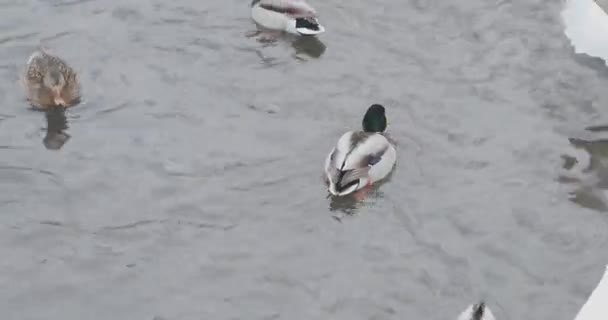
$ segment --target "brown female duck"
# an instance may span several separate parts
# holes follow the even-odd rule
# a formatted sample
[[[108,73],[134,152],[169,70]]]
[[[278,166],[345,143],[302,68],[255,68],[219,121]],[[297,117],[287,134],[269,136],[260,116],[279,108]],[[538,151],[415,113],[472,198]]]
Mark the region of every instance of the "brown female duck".
[[[30,56],[28,60],[25,73],[22,79],[22,83],[26,90],[29,102],[36,108],[45,109],[55,106],[69,107],[77,104],[80,100],[80,84],[76,73],[65,61],[58,57],[50,54],[40,49]]]

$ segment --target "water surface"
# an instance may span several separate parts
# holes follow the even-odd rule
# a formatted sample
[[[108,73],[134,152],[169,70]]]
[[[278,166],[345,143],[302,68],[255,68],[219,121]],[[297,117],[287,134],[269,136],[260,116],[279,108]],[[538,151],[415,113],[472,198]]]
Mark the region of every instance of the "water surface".
[[[0,229],[0,308],[5,319],[193,319],[452,319],[470,303],[484,298],[500,319],[572,319],[600,278],[607,262],[608,242],[600,148],[589,147],[604,134],[585,127],[607,125],[608,79],[602,62],[576,54],[564,32],[560,1],[471,1],[460,3],[440,1],[313,1],[327,30],[317,41],[284,38],[272,46],[245,37],[254,27],[249,18],[248,1],[5,1],[0,2]],[[321,179],[323,158],[343,131],[359,127],[364,112],[371,103],[385,104],[391,123],[389,134],[398,147],[398,166],[390,179],[361,204],[328,200]],[[84,102],[63,114],[48,115],[30,110],[16,82],[28,56],[41,43],[66,59],[82,74]]]

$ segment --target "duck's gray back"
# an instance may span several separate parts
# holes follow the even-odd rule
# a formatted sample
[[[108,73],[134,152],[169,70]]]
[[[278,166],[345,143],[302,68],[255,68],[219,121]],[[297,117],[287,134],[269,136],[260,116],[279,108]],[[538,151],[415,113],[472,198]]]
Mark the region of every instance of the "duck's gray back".
[[[350,138],[350,151],[359,145],[363,144],[372,134],[362,131],[355,131],[357,132],[353,132]]]

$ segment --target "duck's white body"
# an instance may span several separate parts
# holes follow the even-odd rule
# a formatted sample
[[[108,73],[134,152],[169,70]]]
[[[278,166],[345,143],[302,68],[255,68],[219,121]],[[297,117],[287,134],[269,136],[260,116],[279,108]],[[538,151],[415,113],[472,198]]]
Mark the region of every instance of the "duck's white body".
[[[302,0],[253,0],[252,5],[252,19],[259,25],[264,28],[272,30],[284,31],[292,34],[301,35],[315,35],[325,31],[324,27],[318,23],[316,10]]]
[[[460,315],[457,320],[496,320],[490,308],[485,305],[482,301],[481,303],[469,305]]]
[[[574,48],[576,53],[583,53],[608,61],[608,0],[567,0],[564,10],[562,12],[562,16],[565,26],[565,33]]]
[[[578,314],[574,320],[606,320],[608,317],[608,269],[606,269],[605,273],[597,286],[581,309]]]
[[[332,195],[339,196],[347,195],[385,178],[392,170],[396,162],[396,151],[385,136],[380,133],[371,133],[360,131],[349,131],[342,135],[337,144],[327,156],[325,163],[325,173],[329,191]]]

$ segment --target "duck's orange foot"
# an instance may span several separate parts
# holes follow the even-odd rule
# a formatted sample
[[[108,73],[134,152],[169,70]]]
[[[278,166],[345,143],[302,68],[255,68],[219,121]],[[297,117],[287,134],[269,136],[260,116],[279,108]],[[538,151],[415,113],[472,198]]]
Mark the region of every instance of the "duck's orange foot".
[[[365,187],[359,190],[353,194],[353,197],[356,199],[354,200],[360,201],[364,200],[369,194],[372,188],[372,184],[370,181]]]

